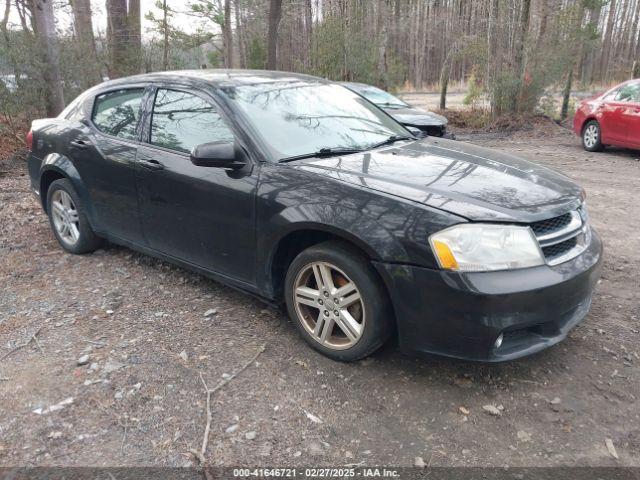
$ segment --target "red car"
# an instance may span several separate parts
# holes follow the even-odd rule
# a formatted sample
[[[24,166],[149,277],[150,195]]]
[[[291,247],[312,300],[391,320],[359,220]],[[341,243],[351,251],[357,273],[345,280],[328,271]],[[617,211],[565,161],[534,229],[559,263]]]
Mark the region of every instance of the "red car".
[[[635,149],[640,149],[640,79],[625,82],[599,96],[581,101],[574,118],[574,132],[581,137],[583,146],[588,151],[601,151],[605,146],[610,145]]]

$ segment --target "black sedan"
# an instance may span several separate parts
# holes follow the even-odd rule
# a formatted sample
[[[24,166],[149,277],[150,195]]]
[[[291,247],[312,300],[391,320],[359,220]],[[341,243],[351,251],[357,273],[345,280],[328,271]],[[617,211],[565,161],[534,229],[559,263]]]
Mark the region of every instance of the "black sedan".
[[[35,120],[28,136],[28,167],[33,191],[39,196],[61,248],[78,255],[93,251],[106,239],[196,271],[274,303],[285,303],[293,322],[309,345],[335,360],[352,361],[371,354],[395,332],[403,349],[488,361],[515,359],[557,343],[587,314],[601,263],[601,242],[589,223],[582,189],[562,175],[508,155],[444,139],[415,139],[405,128],[368,101],[340,85],[309,76],[278,72],[201,70],[142,75],[110,81],[94,87],[73,101],[58,118]]]
[[[364,97],[384,110],[396,120],[404,126],[417,129],[429,136],[450,138],[455,139],[454,135],[447,131],[448,120],[444,116],[412,106],[389,93],[376,87],[366,84],[351,82],[343,82],[340,84]]]

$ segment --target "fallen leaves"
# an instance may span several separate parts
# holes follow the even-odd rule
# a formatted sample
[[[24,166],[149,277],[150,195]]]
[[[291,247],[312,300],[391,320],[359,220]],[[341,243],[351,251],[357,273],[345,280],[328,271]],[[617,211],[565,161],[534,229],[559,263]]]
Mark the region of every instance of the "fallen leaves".
[[[608,451],[611,456],[616,459],[619,459],[619,457],[616,450],[614,445],[612,439],[608,438],[605,439],[605,444]]]
[[[493,405],[489,404],[483,406],[482,409],[489,414],[493,416],[500,416],[502,415],[502,411],[497,407]]]

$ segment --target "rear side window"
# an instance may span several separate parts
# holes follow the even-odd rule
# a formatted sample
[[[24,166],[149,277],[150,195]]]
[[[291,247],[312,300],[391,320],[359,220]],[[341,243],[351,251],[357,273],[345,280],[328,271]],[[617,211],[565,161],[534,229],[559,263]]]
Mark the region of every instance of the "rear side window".
[[[99,95],[96,98],[93,112],[92,121],[99,130],[107,134],[114,136],[132,140],[137,138],[136,130],[140,114],[140,108],[143,95],[144,89],[125,89],[114,91]]]
[[[215,141],[233,141],[234,137],[232,131],[217,112],[213,105],[196,95],[180,91],[164,89],[159,89],[155,99],[152,119],[150,143],[159,146],[178,151],[188,153],[196,146]]]

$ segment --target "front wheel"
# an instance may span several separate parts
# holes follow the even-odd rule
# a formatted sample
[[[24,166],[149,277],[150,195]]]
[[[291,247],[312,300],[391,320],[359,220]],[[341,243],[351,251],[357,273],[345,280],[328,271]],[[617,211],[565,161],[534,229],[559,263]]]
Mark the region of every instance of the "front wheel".
[[[600,126],[598,122],[594,120],[590,120],[584,127],[582,133],[582,141],[584,149],[588,151],[593,152],[602,151],[604,147],[601,141],[601,131]]]
[[[286,301],[289,315],[303,337],[314,349],[335,360],[344,361],[353,361],[366,357],[382,346],[392,331],[392,312],[386,291],[369,261],[358,251],[340,242],[330,241],[316,245],[305,250],[294,259],[288,270],[285,282]]]

